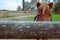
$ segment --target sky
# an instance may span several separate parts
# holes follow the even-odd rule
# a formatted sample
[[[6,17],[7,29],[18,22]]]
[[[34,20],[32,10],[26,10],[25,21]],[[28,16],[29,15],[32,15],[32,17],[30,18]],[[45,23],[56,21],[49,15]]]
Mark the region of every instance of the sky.
[[[16,10],[19,4],[22,8],[22,0],[0,0],[0,10],[5,10],[3,9],[8,10]],[[26,3],[26,1],[31,2],[31,0],[25,0]]]
[[[16,10],[16,9],[19,4],[22,8],[22,0],[0,0],[0,10],[4,10],[2,9],[9,10]],[[24,0],[30,2],[32,0]]]

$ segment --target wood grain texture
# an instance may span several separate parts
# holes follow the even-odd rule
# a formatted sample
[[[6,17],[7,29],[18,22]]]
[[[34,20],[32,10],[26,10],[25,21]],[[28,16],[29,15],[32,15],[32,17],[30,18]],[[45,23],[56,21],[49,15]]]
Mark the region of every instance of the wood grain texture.
[[[10,22],[12,21],[8,22],[0,22],[0,39],[3,38],[4,39],[5,38],[10,39],[8,38],[14,39],[12,38],[17,39],[56,39],[56,38],[60,39],[60,23],[58,22],[19,22],[21,21],[15,22]]]

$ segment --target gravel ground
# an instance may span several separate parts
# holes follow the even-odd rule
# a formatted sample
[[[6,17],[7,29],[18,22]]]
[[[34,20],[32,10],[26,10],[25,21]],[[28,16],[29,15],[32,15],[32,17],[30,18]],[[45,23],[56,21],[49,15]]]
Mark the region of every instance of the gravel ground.
[[[0,21],[10,21],[10,18],[20,18],[18,19],[23,18],[30,17],[28,15],[26,16],[19,16],[15,17],[5,18],[0,18]]]

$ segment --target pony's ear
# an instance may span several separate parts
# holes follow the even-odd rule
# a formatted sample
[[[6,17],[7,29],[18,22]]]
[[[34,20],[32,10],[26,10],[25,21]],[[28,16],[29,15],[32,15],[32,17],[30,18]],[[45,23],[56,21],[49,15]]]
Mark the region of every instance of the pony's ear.
[[[42,4],[38,2],[36,4],[37,8]]]
[[[53,3],[50,3],[48,4],[50,9],[53,7]]]

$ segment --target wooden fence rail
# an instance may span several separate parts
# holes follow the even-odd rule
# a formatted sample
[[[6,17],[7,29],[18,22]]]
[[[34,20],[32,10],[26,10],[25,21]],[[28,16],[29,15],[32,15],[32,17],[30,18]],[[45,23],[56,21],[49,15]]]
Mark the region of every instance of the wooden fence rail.
[[[5,18],[9,17],[13,17],[25,15],[35,15],[37,13],[35,12],[30,12],[18,11],[0,11],[0,17],[3,18],[4,17]]]
[[[8,38],[12,39],[14,38],[17,39],[38,39],[36,40],[43,39],[43,40],[47,39],[45,40],[50,39],[60,39],[60,22],[30,22],[16,21],[1,21],[0,24],[0,38],[3,39],[1,38],[5,39],[4,38],[10,39]]]

